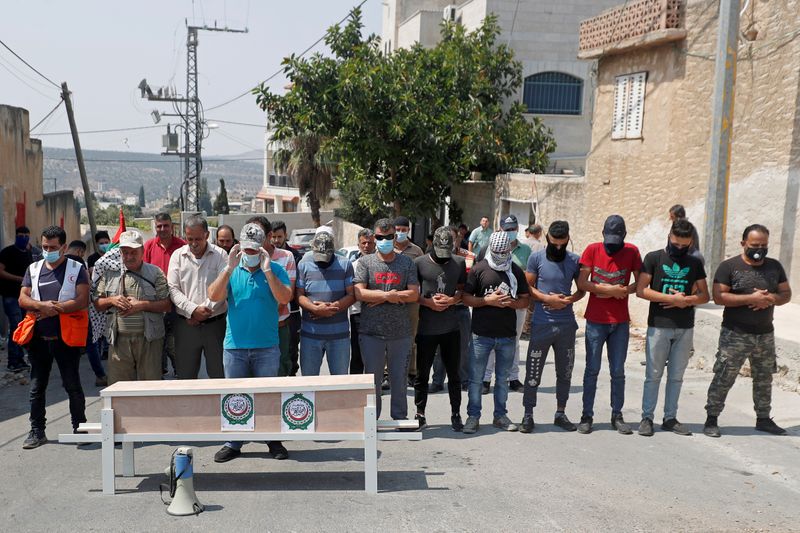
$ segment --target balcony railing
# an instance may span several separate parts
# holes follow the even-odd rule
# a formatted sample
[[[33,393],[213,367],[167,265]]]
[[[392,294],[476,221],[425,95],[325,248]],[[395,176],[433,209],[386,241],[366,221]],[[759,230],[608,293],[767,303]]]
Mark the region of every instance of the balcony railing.
[[[610,9],[593,18],[583,21],[580,26],[579,39],[579,58],[594,58],[605,54],[623,51],[639,45],[674,40],[685,37],[684,20],[684,10],[685,0],[637,0],[615,8]]]

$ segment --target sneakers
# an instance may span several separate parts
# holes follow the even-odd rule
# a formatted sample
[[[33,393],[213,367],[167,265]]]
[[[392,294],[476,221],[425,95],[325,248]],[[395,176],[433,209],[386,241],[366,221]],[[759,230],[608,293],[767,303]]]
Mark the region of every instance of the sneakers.
[[[561,414],[554,417],[554,425],[559,427],[566,431],[571,432],[576,431],[576,427],[568,418],[565,414]]]
[[[43,430],[30,430],[28,436],[23,443],[23,449],[33,449],[47,443],[47,438]]]
[[[454,431],[459,432],[464,429],[464,424],[459,413],[451,415],[451,426]]]
[[[490,390],[490,382],[485,380],[482,384],[482,390],[480,394],[485,395],[489,394]]]
[[[707,436],[717,438],[721,436],[720,430],[718,426],[718,416],[708,416],[704,425],[703,433]]]
[[[690,430],[676,419],[672,418],[674,419],[664,420],[660,428],[665,431],[670,431],[679,435],[687,436],[691,436],[692,434]]]
[[[31,369],[30,365],[23,361],[19,361],[21,362],[7,365],[7,370],[14,373],[19,373]]]
[[[427,427],[426,418],[424,414],[416,414],[415,416],[415,420],[417,421],[419,425],[418,430],[421,430]]]
[[[633,433],[630,425],[625,422],[622,415],[612,415],[611,422],[612,427],[617,430],[620,434],[629,435]]]
[[[534,419],[532,414],[525,414],[519,427],[519,433],[532,433],[535,427]]]
[[[241,454],[241,450],[234,449],[227,446],[223,446],[220,450],[215,453],[214,458],[215,463],[222,463],[227,462],[237,457]]]
[[[429,385],[428,392],[430,394],[434,394],[440,392],[444,390],[444,386],[440,384],[432,383],[433,384]]]
[[[780,427],[770,418],[757,418],[755,429],[759,431],[766,432],[775,435],[786,435],[786,430]]]
[[[104,376],[100,377],[96,377],[95,381],[95,385],[99,387],[104,387],[108,385],[107,376]]]
[[[521,392],[524,388],[523,384],[518,380],[513,380],[509,382],[509,390],[516,392]]]
[[[644,418],[641,422],[638,430],[638,434],[642,436],[646,436],[648,437],[653,436],[654,432],[653,425],[653,421],[649,418]]]
[[[289,458],[289,452],[283,445],[280,441],[270,441],[268,443],[269,453],[277,460],[284,460]]]
[[[493,425],[494,427],[502,429],[506,431],[513,432],[518,430],[518,426],[512,422],[506,415],[500,417],[493,420]]]
[[[577,428],[578,433],[584,434],[588,434],[592,432],[593,418],[589,416],[582,416],[579,424]]]
[[[468,416],[467,420],[462,429],[462,432],[466,434],[473,434],[477,432],[479,428],[479,418],[472,416]]]

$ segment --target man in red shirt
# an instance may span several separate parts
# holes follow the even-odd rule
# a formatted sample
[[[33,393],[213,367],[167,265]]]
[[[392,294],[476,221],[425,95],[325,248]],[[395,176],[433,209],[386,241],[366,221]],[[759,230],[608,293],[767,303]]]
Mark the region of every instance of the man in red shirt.
[[[167,276],[172,253],[188,243],[182,239],[174,235],[173,223],[169,214],[165,212],[160,212],[155,217],[155,224],[156,236],[145,242],[144,247],[143,262],[155,265]],[[168,374],[167,358],[171,363],[175,372],[175,356],[174,321],[178,318],[173,308],[164,315],[165,334],[164,339],[164,349],[162,359],[162,374]]]
[[[590,294],[585,314],[586,322],[585,344],[586,348],[586,365],[583,384],[583,414],[577,431],[586,434],[592,432],[593,410],[598,376],[601,366],[603,345],[606,345],[611,379],[611,403],[612,409],[611,424],[621,434],[632,434],[632,430],[622,417],[625,382],[624,366],[628,349],[630,319],[628,307],[628,295],[634,292],[642,265],[640,254],[636,246],[623,242],[626,235],[625,222],[620,215],[612,215],[607,218],[603,231],[603,242],[593,243],[586,248],[580,260],[581,269],[577,283],[577,288]]]

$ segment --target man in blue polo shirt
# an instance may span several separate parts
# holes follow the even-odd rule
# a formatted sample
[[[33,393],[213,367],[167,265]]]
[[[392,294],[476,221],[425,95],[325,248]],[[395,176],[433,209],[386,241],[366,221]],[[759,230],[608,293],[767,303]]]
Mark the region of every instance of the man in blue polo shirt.
[[[326,354],[330,375],[340,375],[347,374],[349,369],[349,354],[350,350],[348,308],[355,302],[353,283],[354,274],[352,265],[346,258],[334,255],[334,237],[327,233],[321,232],[314,237],[311,248],[312,255],[299,263],[296,287],[298,302],[303,311],[303,318],[301,327],[300,368],[303,376],[319,375],[323,357]]]
[[[263,247],[266,236],[260,225],[251,223],[245,225],[240,234],[240,243],[231,249],[226,266],[208,289],[209,301],[217,302],[227,299],[228,310],[223,348],[223,362],[225,378],[264,377],[273,377],[278,375],[280,356],[278,328],[278,304],[287,304],[292,298],[291,284],[287,272],[277,263],[270,260],[270,255]],[[214,456],[215,463],[226,462],[238,456],[243,443],[234,441],[226,443]],[[288,459],[288,451],[280,442],[271,440],[268,444],[271,455],[277,459]]]

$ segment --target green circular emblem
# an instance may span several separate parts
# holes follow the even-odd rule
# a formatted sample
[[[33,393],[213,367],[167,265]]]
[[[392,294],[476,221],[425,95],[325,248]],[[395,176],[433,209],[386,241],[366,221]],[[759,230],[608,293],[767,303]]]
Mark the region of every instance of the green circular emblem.
[[[282,408],[282,416],[284,421],[290,430],[305,430],[311,425],[314,419],[314,404],[301,393],[296,393],[284,402]]]
[[[248,394],[235,393],[226,395],[223,399],[222,406],[222,414],[227,421],[233,425],[245,425],[252,418],[254,410],[252,397]]]

